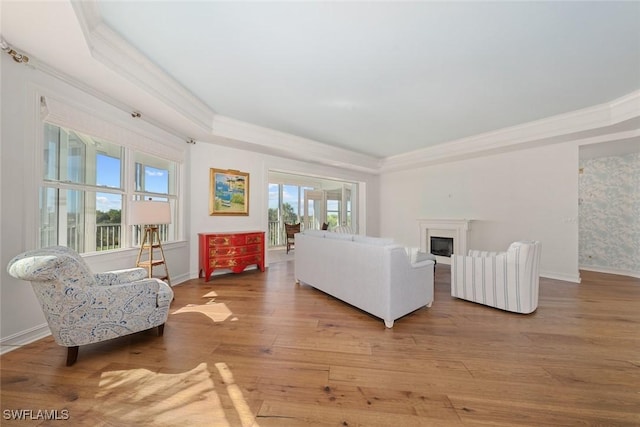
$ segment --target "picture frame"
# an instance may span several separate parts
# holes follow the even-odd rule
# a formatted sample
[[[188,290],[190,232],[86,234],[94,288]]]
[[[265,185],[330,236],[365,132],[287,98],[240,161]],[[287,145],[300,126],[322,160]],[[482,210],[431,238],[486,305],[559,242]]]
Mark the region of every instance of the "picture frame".
[[[210,168],[210,175],[209,215],[249,215],[249,173],[231,169],[224,170],[222,169]]]

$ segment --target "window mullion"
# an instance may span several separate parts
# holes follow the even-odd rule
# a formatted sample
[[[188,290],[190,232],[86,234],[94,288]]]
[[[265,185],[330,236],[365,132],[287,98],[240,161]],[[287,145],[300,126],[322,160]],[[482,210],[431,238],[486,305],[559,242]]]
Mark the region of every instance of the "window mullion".
[[[134,226],[129,223],[128,214],[131,204],[134,199],[136,178],[136,165],[132,149],[125,147],[123,151],[124,161],[123,163],[124,167],[122,172],[123,186],[125,190],[121,216],[122,220],[122,232],[121,241],[125,242],[124,247],[134,247]]]

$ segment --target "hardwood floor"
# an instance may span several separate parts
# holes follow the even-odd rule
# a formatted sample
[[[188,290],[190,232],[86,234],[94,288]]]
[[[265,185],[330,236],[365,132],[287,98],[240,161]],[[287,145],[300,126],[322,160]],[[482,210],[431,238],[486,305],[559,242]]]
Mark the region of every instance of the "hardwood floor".
[[[46,415],[69,419],[74,426],[182,425],[199,426],[477,426],[562,426],[567,425],[640,426],[640,279],[586,272],[580,285],[541,278],[540,305],[533,315],[512,314],[450,297],[449,266],[437,265],[435,302],[431,308],[423,308],[395,322],[394,329],[386,329],[383,322],[305,285],[293,283],[293,262],[272,264],[266,272],[250,271],[237,275],[216,276],[208,282],[193,280],[174,287],[176,297],[162,338],[150,331],[80,348],[78,361],[73,367],[65,367],[66,350],[47,338],[0,356],[2,425],[64,425],[65,421],[45,421]]]

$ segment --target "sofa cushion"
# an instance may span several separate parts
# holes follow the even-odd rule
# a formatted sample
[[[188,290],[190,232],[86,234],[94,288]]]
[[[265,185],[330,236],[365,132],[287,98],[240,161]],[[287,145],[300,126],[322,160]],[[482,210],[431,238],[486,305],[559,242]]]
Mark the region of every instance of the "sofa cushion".
[[[324,238],[327,233],[327,231],[311,229],[307,230],[305,230],[302,232],[303,234],[315,237],[319,237]]]
[[[352,237],[354,242],[359,243],[377,246],[385,246],[394,244],[393,238],[384,238],[365,236],[356,235]]]
[[[344,234],[332,232],[329,232],[325,234],[325,238],[337,240],[341,240],[352,241],[354,240],[354,235],[350,234]]]

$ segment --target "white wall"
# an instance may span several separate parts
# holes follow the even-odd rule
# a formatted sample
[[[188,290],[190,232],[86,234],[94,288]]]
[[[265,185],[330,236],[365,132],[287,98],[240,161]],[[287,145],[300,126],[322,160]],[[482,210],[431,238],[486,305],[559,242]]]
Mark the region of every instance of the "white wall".
[[[420,234],[417,219],[473,219],[469,236],[469,249],[504,250],[514,240],[538,240],[542,242],[541,274],[549,277],[579,282],[578,261],[577,199],[578,189],[578,147],[573,143],[563,143],[448,163],[411,170],[384,174],[380,179],[380,197],[381,235],[394,238],[405,245],[420,246]]]
[[[0,333],[3,339],[10,336],[36,328],[44,323],[44,317],[29,284],[12,279],[6,272],[6,265],[11,258],[25,248],[25,222],[26,218],[25,205],[25,187],[30,178],[24,176],[33,173],[33,169],[28,167],[29,153],[26,149],[27,143],[22,125],[26,107],[26,99],[24,95],[27,80],[21,78],[16,66],[12,66],[10,58],[6,55],[0,55],[1,79],[1,97],[2,107],[0,143],[1,174],[2,220],[0,227],[1,256],[0,263]]]
[[[1,122],[0,145],[2,199],[0,216],[2,220],[0,227],[0,341],[3,351],[49,333],[39,305],[29,283],[12,278],[6,272],[6,266],[12,257],[24,251],[36,247],[38,236],[38,182],[40,175],[42,154],[37,145],[38,134],[43,131],[39,116],[39,95],[43,94],[67,101],[115,125],[173,146],[177,149],[186,151],[188,146],[185,142],[140,120],[136,121],[131,118],[129,112],[122,111],[67,83],[31,67],[16,63],[7,54],[0,56],[1,84]],[[189,246],[186,241],[165,245],[165,254],[167,258],[173,285],[189,277]],[[86,261],[95,272],[135,266],[136,248],[111,253],[85,256]],[[183,183],[183,197],[188,198],[188,187]]]
[[[360,203],[366,203],[366,209],[359,209],[359,222],[361,232],[373,235],[377,234],[379,218],[377,214],[378,198],[378,177],[372,175],[282,158],[239,149],[235,149],[211,144],[199,142],[191,147],[190,163],[191,213],[189,219],[190,228],[191,268],[192,277],[198,277],[198,233],[220,231],[239,231],[258,230],[268,232],[268,170],[274,170],[306,175],[319,176],[358,182],[360,190]],[[210,168],[233,169],[249,173],[249,216],[209,216],[209,178]]]

